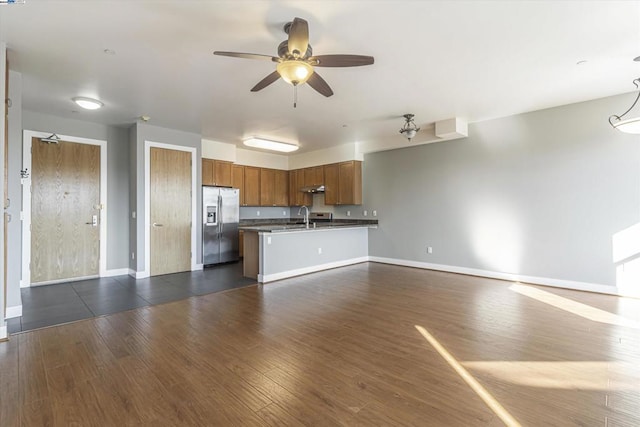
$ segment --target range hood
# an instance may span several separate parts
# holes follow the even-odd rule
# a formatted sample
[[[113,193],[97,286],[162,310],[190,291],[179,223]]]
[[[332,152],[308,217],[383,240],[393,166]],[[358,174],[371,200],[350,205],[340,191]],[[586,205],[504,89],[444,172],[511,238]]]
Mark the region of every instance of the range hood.
[[[323,185],[319,185],[314,186],[306,186],[301,188],[300,190],[301,192],[310,193],[324,193],[325,191],[325,186]]]

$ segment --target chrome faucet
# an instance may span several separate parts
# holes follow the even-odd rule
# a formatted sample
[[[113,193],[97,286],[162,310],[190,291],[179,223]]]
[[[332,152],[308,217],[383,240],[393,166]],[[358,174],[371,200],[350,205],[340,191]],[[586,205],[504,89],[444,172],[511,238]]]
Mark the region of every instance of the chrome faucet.
[[[298,215],[300,215],[303,209],[305,209],[305,213],[303,219],[306,225],[307,230],[309,227],[309,212],[308,208],[304,205],[302,206],[301,206],[298,212]]]

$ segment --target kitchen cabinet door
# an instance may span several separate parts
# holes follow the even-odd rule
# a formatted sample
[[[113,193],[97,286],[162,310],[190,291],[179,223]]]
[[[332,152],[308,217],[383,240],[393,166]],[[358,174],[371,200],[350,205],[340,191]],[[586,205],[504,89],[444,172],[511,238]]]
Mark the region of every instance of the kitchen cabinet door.
[[[318,166],[314,167],[304,168],[304,186],[319,186],[324,184],[324,166]]]
[[[288,182],[289,172],[284,170],[274,170],[274,206],[289,206]]]
[[[240,205],[244,205],[244,192],[245,194],[244,185],[244,166],[234,164],[231,168],[231,187],[239,189],[239,200]]]
[[[330,164],[328,165],[324,165],[324,174],[325,196],[325,205],[333,205],[338,204],[339,186],[339,164]]]
[[[216,186],[231,187],[232,185],[231,173],[232,163],[230,162],[215,160],[214,163],[214,182]]]
[[[260,206],[260,168],[254,167],[245,166],[244,169],[244,206]]]
[[[214,172],[214,160],[202,158],[202,185],[206,185],[211,186],[215,185]]]
[[[301,205],[311,206],[313,201],[311,193],[304,193],[299,190],[305,186],[304,175],[304,169],[298,169],[296,170],[289,171],[289,181],[290,185],[289,190],[289,205],[292,206],[303,206]]]
[[[260,171],[260,206],[275,206],[275,170],[271,169],[261,168]]]
[[[358,161],[348,161],[324,166],[325,205],[358,205],[362,204],[362,162]]]
[[[361,161],[348,161],[339,164],[339,179],[338,204],[354,205],[358,205],[362,204],[362,176]]]

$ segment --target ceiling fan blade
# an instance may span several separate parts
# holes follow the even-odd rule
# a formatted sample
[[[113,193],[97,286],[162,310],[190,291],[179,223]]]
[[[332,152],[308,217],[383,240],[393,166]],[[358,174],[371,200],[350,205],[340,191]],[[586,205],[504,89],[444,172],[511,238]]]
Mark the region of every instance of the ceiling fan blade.
[[[274,62],[279,62],[282,60],[279,58],[267,55],[256,54],[248,53],[230,52],[220,51],[213,51],[214,55],[233,57],[245,59],[249,59],[266,60]]]
[[[308,25],[307,20],[295,17],[289,28],[288,47],[289,53],[295,57],[303,57],[307,50],[309,38]]]
[[[374,63],[374,58],[371,56],[358,55],[342,54],[333,54],[331,55],[323,55],[313,56],[308,59],[314,66],[323,67],[349,67],[370,65]]]
[[[259,91],[264,88],[273,83],[280,78],[279,72],[275,71],[274,72],[270,74],[263,79],[251,89],[252,92],[256,92]]]
[[[314,89],[318,92],[326,97],[329,97],[333,95],[333,91],[322,77],[315,71],[309,78],[306,83],[310,85]]]

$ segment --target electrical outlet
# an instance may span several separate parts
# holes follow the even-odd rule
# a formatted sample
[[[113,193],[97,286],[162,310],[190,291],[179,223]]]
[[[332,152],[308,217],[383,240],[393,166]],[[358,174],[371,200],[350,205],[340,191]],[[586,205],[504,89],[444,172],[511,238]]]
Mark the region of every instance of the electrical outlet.
[[[270,236],[268,236],[267,239],[267,244],[270,245],[271,245],[272,241],[272,237]]]
[[[322,248],[320,248],[322,247],[318,248],[318,254],[322,254]]]
[[[260,210],[257,210],[256,215],[259,216],[260,216]]]
[[[365,211],[364,209],[363,214],[365,217],[368,215],[368,211],[366,210]]]
[[[346,216],[349,217],[351,216],[351,212],[350,211],[346,211]]]
[[[287,212],[286,214],[286,211],[283,210],[282,212],[283,216],[286,216]]]
[[[428,254],[432,254],[433,252],[433,248],[430,246],[427,247],[427,252]]]
[[[131,259],[134,260],[135,258],[135,254],[133,251],[131,254]]]
[[[374,217],[377,217],[377,212],[378,211],[374,210],[373,209],[372,214]]]
[[[136,219],[136,212],[134,211],[132,211],[132,215],[131,213],[132,219]]]

